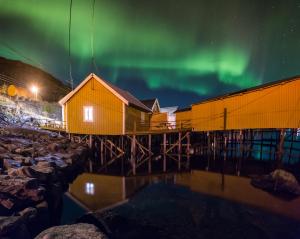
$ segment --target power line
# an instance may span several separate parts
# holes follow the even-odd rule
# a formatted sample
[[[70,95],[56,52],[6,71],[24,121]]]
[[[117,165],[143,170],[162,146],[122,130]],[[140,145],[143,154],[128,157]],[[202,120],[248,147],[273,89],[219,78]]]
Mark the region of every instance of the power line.
[[[94,0],[92,0],[92,21],[91,38],[91,49],[92,55],[91,64],[92,68],[94,67],[96,71],[97,74],[99,74],[98,68],[95,60],[94,46],[94,42],[95,26],[95,5],[96,1]]]
[[[68,45],[68,49],[69,65],[69,75],[70,79],[69,80],[71,87],[72,91],[74,88],[74,86],[72,74],[72,69],[71,52],[71,30],[72,14],[72,6],[73,0],[70,0],[69,15],[69,24]]]
[[[19,50],[17,50],[14,48],[10,46],[6,43],[1,40],[0,42],[1,44],[2,45],[8,49],[16,55],[32,63],[33,63],[39,67],[43,69],[44,69],[44,67],[41,63],[30,58],[21,53]]]

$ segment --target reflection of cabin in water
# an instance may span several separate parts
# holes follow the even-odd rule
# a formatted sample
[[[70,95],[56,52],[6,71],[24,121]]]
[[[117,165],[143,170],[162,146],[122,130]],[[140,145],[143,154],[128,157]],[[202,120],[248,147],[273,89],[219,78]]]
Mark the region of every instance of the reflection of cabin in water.
[[[87,78],[59,102],[63,108],[63,118],[66,123],[66,129],[68,133],[83,134],[106,135],[121,135],[133,131],[143,131],[148,130],[151,114],[151,110],[140,101],[128,92],[123,90],[100,78],[94,74],[90,74]]]

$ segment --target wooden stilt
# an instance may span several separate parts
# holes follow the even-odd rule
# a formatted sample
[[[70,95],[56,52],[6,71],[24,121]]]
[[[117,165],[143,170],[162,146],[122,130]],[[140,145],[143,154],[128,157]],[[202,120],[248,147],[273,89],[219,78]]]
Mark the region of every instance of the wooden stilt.
[[[110,144],[110,149],[109,147],[110,153],[110,159],[112,159],[113,155],[113,144]],[[112,140],[112,139],[111,138],[111,140]]]
[[[238,162],[236,172],[237,176],[240,176],[241,165],[244,152],[243,153],[244,149],[244,143],[243,145],[244,139],[244,134],[243,130],[240,130],[239,137],[239,147]]]
[[[207,171],[209,170],[210,162],[211,149],[210,134],[211,133],[207,132],[207,164],[206,171]]]
[[[290,161],[291,159],[292,153],[294,142],[294,136],[296,136],[296,132],[293,128],[291,131],[291,137],[292,135],[291,139],[291,143],[289,149],[288,166],[289,164],[290,166]]]
[[[225,168],[226,164],[227,152],[227,136],[225,136],[224,139],[224,144],[223,159],[222,174],[222,187],[221,187],[223,191],[225,188]]]
[[[190,150],[191,152],[190,148],[191,150],[190,145],[190,132],[187,132],[187,149],[186,147],[187,153],[187,169],[191,168],[190,167]]]
[[[260,149],[260,160],[262,160],[263,156],[263,149],[264,137],[263,130],[261,130],[261,134]]]
[[[166,160],[166,133],[163,133],[163,172],[166,172],[167,167]]]
[[[104,163],[104,142],[103,141],[105,140],[101,139],[100,144],[100,153],[101,167]]]
[[[181,169],[181,165],[182,149],[182,138],[181,140],[182,136],[182,132],[179,132],[178,135],[178,171],[182,170]]]
[[[91,135],[89,135],[89,144],[88,142],[89,146],[90,150],[92,147],[93,140],[93,136]]]
[[[283,145],[284,147],[285,134],[285,130],[283,129],[281,129],[280,134],[280,139],[278,147],[277,156],[277,168],[280,169],[282,165],[282,162],[284,150]]]
[[[136,123],[134,120],[134,128],[133,132],[134,131],[131,142],[131,159],[132,171],[133,175],[136,175]]]
[[[131,147],[131,159],[132,171],[133,175],[136,175],[136,135],[134,134],[132,138]]]
[[[213,156],[214,166],[215,168],[216,154],[216,148],[217,144],[216,137],[216,132],[214,132],[214,137],[213,141],[214,139],[213,146]]]
[[[151,158],[152,154],[149,152],[152,152],[152,145],[151,134],[149,134],[148,137],[148,149],[149,153],[148,166],[148,172],[150,175],[152,171],[151,162],[152,164],[151,160],[152,162],[152,156]]]

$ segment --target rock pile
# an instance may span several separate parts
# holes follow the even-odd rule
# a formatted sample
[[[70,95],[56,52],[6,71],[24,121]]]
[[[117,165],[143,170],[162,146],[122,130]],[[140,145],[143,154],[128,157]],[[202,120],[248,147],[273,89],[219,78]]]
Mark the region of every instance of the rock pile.
[[[51,226],[59,224],[62,210],[62,195],[67,190],[68,186],[82,170],[85,163],[88,157],[88,145],[71,142],[67,139],[55,133],[50,133],[46,131],[28,129],[24,128],[0,128],[0,238],[32,238],[43,230]]]
[[[297,180],[294,175],[286,171],[281,169],[277,169],[269,174],[255,177],[252,178],[251,183],[254,186],[269,192],[284,199],[292,199],[297,197],[300,196],[300,186]]]

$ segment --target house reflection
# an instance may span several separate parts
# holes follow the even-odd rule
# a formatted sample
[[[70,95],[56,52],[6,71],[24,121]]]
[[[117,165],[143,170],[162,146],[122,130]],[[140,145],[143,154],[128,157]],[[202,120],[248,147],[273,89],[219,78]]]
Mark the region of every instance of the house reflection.
[[[124,201],[136,192],[141,189],[145,186],[151,183],[162,182],[174,183],[175,176],[173,174],[169,174],[150,176],[125,177],[94,174],[89,173],[85,173],[77,177],[77,179],[69,186],[69,193],[82,204],[89,209],[93,211],[102,209],[116,204]]]

